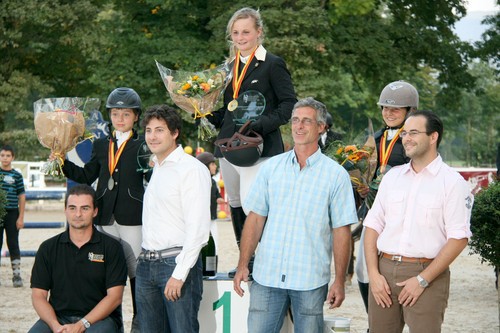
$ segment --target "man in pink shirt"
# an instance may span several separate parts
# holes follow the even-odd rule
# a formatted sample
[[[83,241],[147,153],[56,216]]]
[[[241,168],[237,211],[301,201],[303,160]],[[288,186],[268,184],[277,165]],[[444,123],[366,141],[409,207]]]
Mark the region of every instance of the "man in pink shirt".
[[[411,159],[409,163],[393,168],[384,176],[374,203],[364,222],[367,228],[364,243],[366,260],[370,282],[369,313],[370,333],[401,333],[406,323],[412,332],[422,332],[429,333],[440,332],[448,299],[450,277],[449,266],[466,246],[471,235],[470,226],[470,218],[473,198],[468,184],[459,174],[443,162],[437,150],[443,134],[443,124],[434,112],[426,111],[417,111],[409,115],[405,122],[404,129],[400,134],[406,154]]]

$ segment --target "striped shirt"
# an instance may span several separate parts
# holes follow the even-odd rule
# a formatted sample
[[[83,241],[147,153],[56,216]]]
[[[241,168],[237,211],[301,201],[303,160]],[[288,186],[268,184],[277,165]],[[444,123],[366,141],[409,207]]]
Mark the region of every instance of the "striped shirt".
[[[295,290],[311,290],[329,283],[331,276],[332,244],[332,229],[358,222],[350,179],[347,171],[336,162],[321,153],[319,149],[306,160],[306,166],[301,170],[293,150],[276,156],[263,163],[244,203],[244,208],[259,215],[267,217],[261,240],[258,247],[253,268],[253,278],[260,284],[270,287]]]
[[[18,209],[18,196],[24,194],[25,192],[22,174],[13,169],[9,170],[5,170],[0,168],[0,181],[1,189],[5,191],[7,202],[5,208],[8,209]]]

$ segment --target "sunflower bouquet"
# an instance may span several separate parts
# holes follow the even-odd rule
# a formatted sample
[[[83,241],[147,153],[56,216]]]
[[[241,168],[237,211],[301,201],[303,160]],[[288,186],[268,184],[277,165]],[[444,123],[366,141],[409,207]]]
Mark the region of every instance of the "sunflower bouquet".
[[[178,107],[192,115],[194,119],[200,118],[199,133],[199,138],[203,140],[207,140],[216,135],[215,127],[204,117],[210,115],[227,85],[230,72],[225,64],[202,71],[195,72],[191,72],[169,69],[156,62],[161,77],[172,100]]]
[[[79,143],[88,138],[92,138],[92,135],[85,130],[85,123],[84,110],[98,109],[100,102],[98,98],[92,98],[66,97],[64,98],[56,98],[40,99],[34,103],[34,120],[35,130],[39,141],[44,147],[49,148],[56,157],[56,159],[47,162],[43,165],[42,170],[45,174],[60,177],[63,175],[62,168],[64,161],[62,157]]]

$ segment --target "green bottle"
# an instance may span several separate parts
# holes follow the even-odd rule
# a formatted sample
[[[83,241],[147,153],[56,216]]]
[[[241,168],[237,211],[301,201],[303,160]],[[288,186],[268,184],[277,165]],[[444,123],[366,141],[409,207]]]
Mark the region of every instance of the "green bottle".
[[[215,276],[217,273],[217,263],[218,259],[216,253],[216,249],[215,242],[211,234],[210,234],[208,242],[201,250],[203,267],[203,276]]]

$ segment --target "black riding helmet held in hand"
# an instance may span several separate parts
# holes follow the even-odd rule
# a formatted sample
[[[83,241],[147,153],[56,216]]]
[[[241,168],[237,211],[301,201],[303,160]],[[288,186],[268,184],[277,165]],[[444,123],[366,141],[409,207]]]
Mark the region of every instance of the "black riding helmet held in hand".
[[[133,109],[135,113],[139,116],[141,115],[141,100],[139,96],[135,90],[130,88],[125,87],[121,87],[113,90],[108,97],[106,104],[106,110],[109,112],[110,109],[116,108]]]
[[[251,121],[249,120],[242,126],[238,132],[234,133],[232,137],[216,140],[215,143],[220,149],[222,154],[227,161],[234,165],[242,167],[248,167],[253,165],[258,161],[261,156],[263,148],[263,140],[262,136],[253,130],[250,129],[250,125]]]

